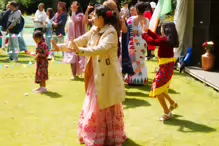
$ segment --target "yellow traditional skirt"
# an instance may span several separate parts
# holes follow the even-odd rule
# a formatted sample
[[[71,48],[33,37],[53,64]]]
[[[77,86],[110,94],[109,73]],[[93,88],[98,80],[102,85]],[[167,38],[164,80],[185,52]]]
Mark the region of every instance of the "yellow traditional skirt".
[[[172,76],[173,76],[174,70],[174,66],[176,59],[174,58],[160,58],[159,61],[159,67],[160,67],[153,84],[152,85],[152,90],[149,95],[153,97],[157,97],[156,96],[161,94],[164,93],[168,93],[168,91]]]

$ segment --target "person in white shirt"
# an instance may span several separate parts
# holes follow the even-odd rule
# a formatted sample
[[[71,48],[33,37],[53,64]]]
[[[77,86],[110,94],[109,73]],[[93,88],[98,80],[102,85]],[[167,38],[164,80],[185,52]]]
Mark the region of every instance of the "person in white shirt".
[[[151,6],[153,13],[156,7],[156,3],[154,2],[150,2],[150,3]]]
[[[123,8],[121,10],[122,15],[124,15],[125,14],[128,19],[130,16],[129,8],[127,7],[129,7],[128,2],[125,2]]]
[[[33,19],[35,25],[35,29],[34,31],[38,30],[42,32],[43,32],[43,31],[45,27],[45,22],[47,18],[47,16],[45,10],[44,11],[45,5],[42,3],[41,2],[38,6],[38,10],[36,11],[35,16]]]

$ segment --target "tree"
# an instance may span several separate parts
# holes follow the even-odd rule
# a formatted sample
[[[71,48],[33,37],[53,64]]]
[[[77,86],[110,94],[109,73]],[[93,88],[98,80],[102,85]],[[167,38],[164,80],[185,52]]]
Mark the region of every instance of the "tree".
[[[1,0],[0,3],[0,10],[1,10],[5,9],[6,1],[5,0]]]

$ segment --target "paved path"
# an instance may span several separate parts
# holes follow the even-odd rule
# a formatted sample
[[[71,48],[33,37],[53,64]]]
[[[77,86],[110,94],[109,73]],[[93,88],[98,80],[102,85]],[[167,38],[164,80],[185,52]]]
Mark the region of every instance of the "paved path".
[[[212,87],[218,91],[219,91],[219,70],[217,70],[212,72],[204,71],[202,68],[191,66],[190,67],[186,67],[186,72],[187,72],[191,75],[198,79],[206,84],[207,84]]]

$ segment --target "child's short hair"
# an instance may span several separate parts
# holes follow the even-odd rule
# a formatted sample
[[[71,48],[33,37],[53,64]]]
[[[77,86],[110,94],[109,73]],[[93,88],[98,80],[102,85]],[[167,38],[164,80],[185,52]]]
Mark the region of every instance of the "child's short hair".
[[[14,7],[17,7],[18,5],[18,3],[14,1],[12,1],[8,4]]]
[[[38,9],[41,5],[42,6],[44,10],[45,7],[45,4],[44,3],[41,3],[38,5]]]
[[[37,31],[34,32],[33,37],[34,38],[41,38],[42,40],[43,36],[43,33],[42,32],[37,30]]]

